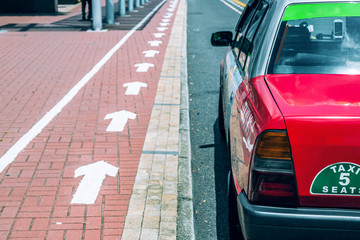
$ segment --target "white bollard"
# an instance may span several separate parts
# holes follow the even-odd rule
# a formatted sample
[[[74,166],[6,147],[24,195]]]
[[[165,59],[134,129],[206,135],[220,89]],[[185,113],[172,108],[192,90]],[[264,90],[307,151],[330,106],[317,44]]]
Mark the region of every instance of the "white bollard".
[[[119,0],[119,15],[122,16],[126,15],[125,0]]]
[[[114,0],[106,0],[106,16],[107,24],[114,24]]]
[[[133,12],[134,8],[134,1],[132,0],[128,0],[128,10],[129,12]]]
[[[92,8],[93,28],[94,31],[101,31],[102,29],[102,17],[101,4],[101,0],[92,0]]]

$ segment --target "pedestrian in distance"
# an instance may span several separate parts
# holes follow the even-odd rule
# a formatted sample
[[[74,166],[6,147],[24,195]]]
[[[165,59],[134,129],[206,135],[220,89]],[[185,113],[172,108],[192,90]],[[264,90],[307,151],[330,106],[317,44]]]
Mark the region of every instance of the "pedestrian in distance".
[[[92,0],[81,0],[82,4],[82,20],[86,20],[86,5],[88,5],[88,15],[87,20],[91,20],[92,18]]]

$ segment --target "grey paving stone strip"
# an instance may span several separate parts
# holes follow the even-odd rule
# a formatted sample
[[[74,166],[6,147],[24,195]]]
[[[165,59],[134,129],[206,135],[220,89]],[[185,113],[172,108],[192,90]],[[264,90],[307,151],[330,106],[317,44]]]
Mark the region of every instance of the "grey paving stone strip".
[[[191,160],[188,103],[186,39],[187,7],[186,0],[172,0],[179,1],[179,7],[175,19],[165,57],[158,85],[157,92],[137,173],[129,206],[122,237],[123,240],[149,239],[154,240],[194,239],[193,209],[192,198]]]

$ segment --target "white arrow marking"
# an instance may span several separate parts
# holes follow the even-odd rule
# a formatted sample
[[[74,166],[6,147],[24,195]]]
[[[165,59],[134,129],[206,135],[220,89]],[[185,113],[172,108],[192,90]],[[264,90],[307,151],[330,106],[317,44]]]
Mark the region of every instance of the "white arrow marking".
[[[160,38],[166,35],[164,34],[166,33],[155,33],[152,35],[156,38]]]
[[[160,26],[165,27],[171,24],[167,23],[160,23]]]
[[[146,50],[148,51],[143,51],[144,56],[147,57],[153,57],[157,54],[161,52],[154,50]]]
[[[105,120],[112,119],[112,120],[106,130],[106,131],[111,132],[122,132],[129,118],[130,119],[136,119],[136,114],[133,113],[125,110],[120,111],[105,115]]]
[[[156,41],[150,41],[148,42],[150,46],[158,46],[163,43],[161,42],[163,41],[154,40]]]
[[[104,179],[108,175],[112,177],[117,176],[118,168],[111,165],[103,161],[99,161],[94,163],[83,166],[75,170],[75,178],[84,175],[83,179],[82,179],[76,192],[70,204],[94,204],[98,195]]]
[[[161,32],[162,32],[168,29],[167,27],[157,27],[157,30]]]
[[[141,87],[147,87],[147,84],[146,83],[138,82],[129,82],[131,83],[127,83],[123,84],[123,87],[127,87],[127,89],[125,93],[125,95],[138,95],[140,91]]]
[[[162,19],[162,22],[170,22],[172,20],[170,19]]]
[[[166,13],[164,16],[164,18],[171,18],[173,15],[173,13]]]
[[[141,64],[137,64],[133,65],[138,69],[135,71],[140,72],[146,72],[148,71],[150,67],[154,67],[154,64],[148,63],[139,63]]]

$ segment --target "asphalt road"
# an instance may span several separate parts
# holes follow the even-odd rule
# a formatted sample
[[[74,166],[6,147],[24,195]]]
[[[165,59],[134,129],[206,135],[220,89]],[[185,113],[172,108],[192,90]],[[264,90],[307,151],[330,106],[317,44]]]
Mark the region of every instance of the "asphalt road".
[[[230,166],[227,156],[226,144],[222,141],[218,128],[217,121],[218,116],[219,78],[220,63],[226,52],[226,47],[212,47],[210,43],[210,37],[213,32],[220,31],[233,31],[240,16],[240,12],[234,10],[239,8],[230,7],[235,5],[231,0],[225,3],[219,0],[188,0],[188,75],[190,106],[191,140],[192,152],[192,165],[195,221],[195,233],[196,239],[229,239],[228,223],[227,176]]]

